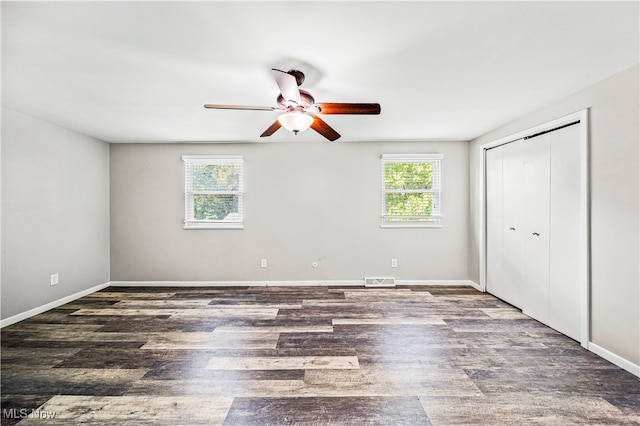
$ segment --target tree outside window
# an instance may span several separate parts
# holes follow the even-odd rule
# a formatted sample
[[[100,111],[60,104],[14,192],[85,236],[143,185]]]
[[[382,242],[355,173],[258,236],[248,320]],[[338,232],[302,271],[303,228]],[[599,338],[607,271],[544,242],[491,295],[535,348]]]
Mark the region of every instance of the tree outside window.
[[[438,154],[420,154],[408,155],[382,155],[382,191],[383,195],[382,210],[382,226],[426,226],[441,225],[441,208],[440,204],[441,188],[440,170],[442,155]]]
[[[242,228],[242,164],[242,157],[182,156],[185,163],[185,228],[237,228]]]

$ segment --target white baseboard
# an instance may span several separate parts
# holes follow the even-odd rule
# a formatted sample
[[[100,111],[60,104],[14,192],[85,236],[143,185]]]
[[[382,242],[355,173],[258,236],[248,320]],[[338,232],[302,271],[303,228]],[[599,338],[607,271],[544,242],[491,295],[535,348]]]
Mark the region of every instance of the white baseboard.
[[[627,359],[621,357],[594,343],[590,342],[588,344],[588,350],[603,358],[621,368],[635,375],[636,376],[640,377],[640,365],[635,364]]]
[[[364,280],[279,280],[277,281],[112,281],[108,284],[115,287],[125,287],[129,286],[134,287],[226,287],[255,286],[364,286]],[[396,285],[455,286],[470,286],[479,290],[479,285],[473,281],[467,280],[396,280]]]
[[[0,321],[0,328],[2,328],[42,313],[70,302],[108,287],[111,283],[107,282],[108,283],[101,284],[62,298],[46,304],[15,315],[4,319]]]
[[[111,281],[110,285],[116,287],[209,287],[235,287],[258,286],[266,287],[267,286],[361,286],[365,283],[361,280],[299,280],[294,281]]]
[[[470,286],[481,292],[480,285],[471,280],[396,280],[396,284],[399,285],[438,286]]]

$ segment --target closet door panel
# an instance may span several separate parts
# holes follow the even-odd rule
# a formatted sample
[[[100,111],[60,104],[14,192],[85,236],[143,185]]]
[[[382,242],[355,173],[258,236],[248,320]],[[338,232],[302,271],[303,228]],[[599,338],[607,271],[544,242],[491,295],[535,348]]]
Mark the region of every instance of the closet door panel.
[[[500,298],[503,298],[503,276],[502,272],[503,264],[503,226],[502,222],[503,210],[503,187],[502,146],[488,150],[486,153],[486,201],[487,251],[487,264],[486,275],[487,291]]]
[[[579,242],[580,233],[579,224],[580,207],[579,200],[580,195],[579,126],[571,126],[550,133],[551,145],[550,237],[550,253],[549,325],[559,331],[576,340],[580,340],[580,331]]]
[[[503,244],[502,291],[502,298],[517,307],[522,308],[523,297],[522,290],[522,276],[523,192],[522,184],[523,180],[523,172],[522,141],[517,141],[502,146],[503,162],[503,210],[502,233]]]
[[[550,265],[549,256],[550,252],[549,243],[550,239],[549,231],[550,157],[549,133],[524,141],[523,181],[523,242],[522,263],[523,273],[522,277],[524,300],[522,308],[524,313],[544,323],[548,323],[549,291],[549,269]]]

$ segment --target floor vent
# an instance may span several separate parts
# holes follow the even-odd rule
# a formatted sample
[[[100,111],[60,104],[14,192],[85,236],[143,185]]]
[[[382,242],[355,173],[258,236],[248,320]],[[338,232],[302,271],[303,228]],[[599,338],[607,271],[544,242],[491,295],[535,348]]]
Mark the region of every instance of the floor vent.
[[[364,277],[365,287],[395,287],[395,277]]]

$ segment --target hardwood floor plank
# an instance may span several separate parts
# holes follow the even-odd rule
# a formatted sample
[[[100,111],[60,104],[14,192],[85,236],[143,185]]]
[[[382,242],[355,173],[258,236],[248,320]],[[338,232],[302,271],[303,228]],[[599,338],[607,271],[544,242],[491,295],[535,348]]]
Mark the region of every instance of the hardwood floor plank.
[[[73,340],[69,341],[65,340],[46,340],[46,338],[42,340],[29,340],[9,339],[5,340],[3,336],[2,345],[3,352],[7,348],[58,348],[62,349],[89,348],[112,348],[114,345],[114,341],[104,340],[93,340],[89,341],[79,340]],[[129,348],[133,349],[140,348],[146,341],[117,341],[117,347],[122,349]]]
[[[357,397],[339,398],[317,397],[293,398],[235,398],[224,425],[269,425],[302,424],[306,425],[317,424],[354,425],[372,424],[385,425],[431,425],[429,420],[416,397]]]
[[[144,424],[153,425],[216,425],[223,424],[233,401],[233,397],[172,397],[146,396],[73,396],[59,395],[52,398],[38,409],[44,412],[55,413],[55,417],[46,419],[46,424],[50,425],[69,424],[106,424],[128,426],[132,426]],[[43,421],[37,417],[21,421],[20,425],[41,425]]]
[[[113,308],[134,309],[148,309],[152,308],[169,309],[189,309],[198,308],[200,309],[205,308],[210,304],[210,299],[206,298],[202,299],[196,299],[192,298],[188,299],[171,299],[153,300],[142,298],[137,298],[135,299],[119,300],[112,305]]]
[[[268,369],[283,370],[334,369],[355,369],[359,368],[357,356],[313,356],[257,357],[213,357],[210,361],[206,368],[218,370],[270,370]]]
[[[236,397],[242,396],[255,397],[266,397],[276,395],[281,395],[289,397],[302,395],[305,391],[305,385],[303,380],[267,380],[263,379],[251,380],[210,381],[206,379],[174,380],[164,380],[147,379],[137,381],[128,389],[126,394],[131,396],[138,395],[181,396],[187,395],[200,397],[204,396],[213,397],[221,397],[229,395]]]
[[[634,396],[640,398],[640,386],[638,382],[638,378],[618,368],[600,369],[566,367],[562,368],[550,367],[544,367],[547,361],[543,358],[537,361],[537,366],[529,366],[505,368],[495,368],[484,370],[466,370],[467,374],[477,385],[485,395],[498,395],[508,392],[527,392],[536,393],[541,392],[570,393],[575,389],[580,389],[581,395],[591,397],[605,395],[624,389],[624,396]]]
[[[201,317],[205,318],[210,317],[224,318],[233,317],[261,319],[272,319],[276,317],[279,309],[273,308],[265,308],[263,309],[251,307],[246,308],[226,307],[216,306],[216,307],[196,309],[191,309],[187,308],[183,309],[177,308],[168,309],[158,308],[138,308],[126,309],[116,308],[94,309],[79,309],[70,315],[91,315],[136,316],[144,316],[167,315],[174,317],[186,316],[191,317]]]
[[[253,307],[259,306],[263,309],[302,309],[302,303],[276,303],[278,302],[268,303],[259,302],[251,303],[236,303],[232,305],[230,304],[211,301],[207,306],[214,307],[218,307],[223,309],[226,307],[232,306],[236,309],[250,309]]]
[[[636,424],[640,417],[626,415],[602,398],[595,397],[591,398],[568,396],[562,398],[552,395],[545,395],[513,392],[508,394],[488,397],[467,398],[434,396],[430,397],[420,396],[421,403],[429,417],[435,424],[450,425],[464,425],[477,424],[497,426],[508,424],[569,425],[583,424],[587,425],[606,424]]]
[[[3,348],[1,355],[1,368],[8,368],[24,366],[25,359],[30,359],[29,367],[53,367],[72,357],[80,351],[80,348]]]
[[[280,335],[278,332],[228,333],[218,333],[170,332],[168,333],[154,334],[141,349],[195,349],[193,350],[234,348],[245,349],[268,349],[275,348]]]
[[[482,392],[476,385],[462,370],[450,368],[430,368],[417,372],[415,368],[383,368],[377,367],[355,370],[305,370],[305,382],[311,390],[313,387],[356,390],[362,395],[431,395],[442,396],[446,395],[461,396],[483,396]]]
[[[2,376],[2,392],[7,394],[18,395],[70,394],[75,395],[122,395],[137,381],[143,377],[147,370],[143,369],[110,369],[72,368],[15,368],[3,369]]]
[[[75,331],[68,329],[60,329],[62,330],[52,332],[46,331],[35,330],[31,332],[22,332],[21,335],[25,341],[51,341],[74,342],[72,341],[85,342],[97,341],[102,342],[128,342],[147,341],[151,338],[155,337],[159,338],[165,333],[144,333],[122,332],[107,332],[85,331],[81,330]]]
[[[615,397],[605,397],[604,399],[611,404],[620,410],[625,417],[628,416],[630,421],[630,424],[634,422],[640,424],[640,399],[636,396],[617,396]]]
[[[142,299],[146,300],[167,299],[174,297],[177,293],[173,292],[166,292],[155,288],[154,291],[146,291],[146,289],[134,288],[129,291],[124,291],[126,288],[120,288],[116,291],[110,291],[106,289],[101,291],[95,292],[84,297],[83,300],[100,299],[107,299],[116,301]]]
[[[162,362],[151,368],[144,377],[145,380],[163,380],[167,381],[172,380],[187,380],[213,382],[224,382],[262,380],[266,380],[273,381],[277,380],[294,381],[302,381],[305,377],[305,370],[205,370],[206,363],[201,366],[197,366],[191,361]]]
[[[144,369],[149,370],[169,362],[176,362],[188,360],[191,365],[203,368],[211,355],[209,352],[204,355],[196,354],[191,351],[152,350],[139,348],[133,349],[124,349],[114,346],[107,348],[88,348],[80,351],[55,366],[57,368],[89,368],[112,369]]]
[[[522,319],[526,320],[531,319],[520,311],[512,308],[499,308],[481,308],[480,310],[488,316],[493,319]]]
[[[443,319],[438,317],[430,317],[424,318],[408,318],[404,317],[384,318],[334,318],[331,322],[335,325],[366,325],[370,324],[383,325],[409,325],[420,324],[443,325],[445,324]]]
[[[455,332],[464,332],[468,333],[477,332],[485,332],[498,333],[503,332],[508,333],[512,333],[516,330],[531,330],[548,332],[553,333],[558,333],[554,330],[550,329],[544,325],[532,319],[491,319],[479,320],[475,318],[473,319],[445,319],[446,324]]]
[[[219,326],[215,328],[214,333],[291,333],[333,333],[333,326],[317,325],[292,325],[288,326],[284,325],[280,326],[234,326],[229,325],[225,326]]]
[[[175,318],[169,319],[171,316],[157,317],[152,316],[144,318],[127,316],[117,317],[113,316],[107,323],[99,328],[96,332],[123,332],[146,333],[177,332],[213,332],[225,319],[211,319],[204,320],[201,318]]]
[[[30,323],[20,322],[13,325],[10,332],[25,337],[43,335],[61,335],[78,332],[82,333],[91,334],[102,327],[100,324],[59,324],[37,323]],[[7,337],[11,335],[8,334]]]

